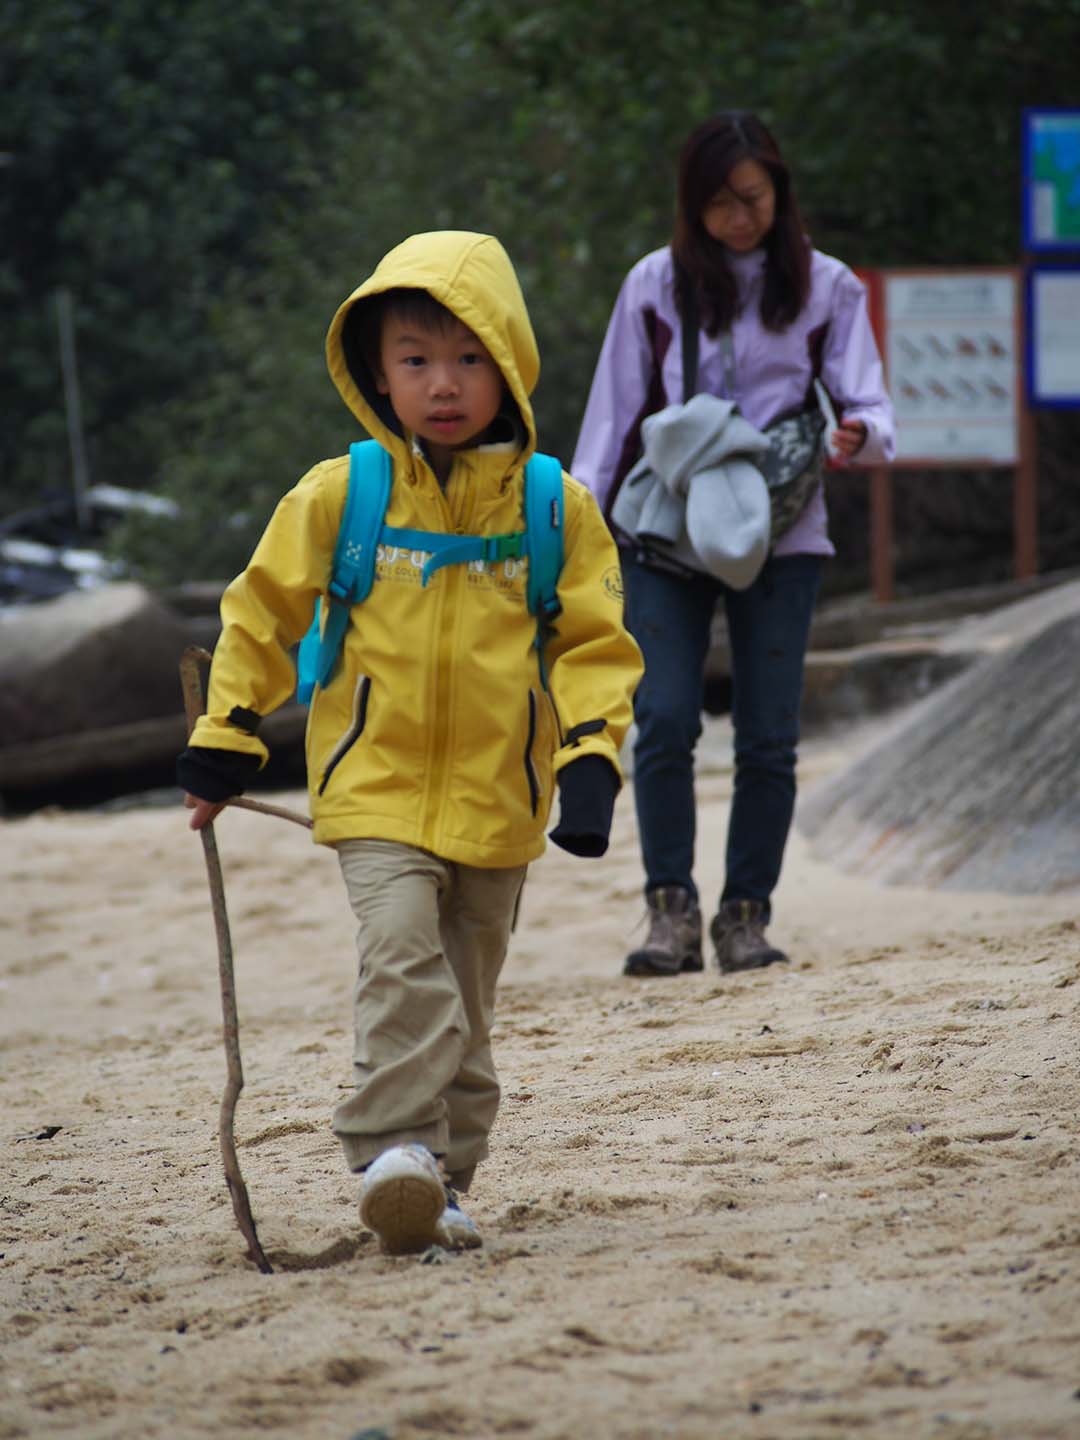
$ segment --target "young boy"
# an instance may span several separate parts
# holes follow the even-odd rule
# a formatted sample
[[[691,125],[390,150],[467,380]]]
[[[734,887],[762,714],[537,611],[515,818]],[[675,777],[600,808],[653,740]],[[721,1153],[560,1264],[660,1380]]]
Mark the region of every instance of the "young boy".
[[[527,610],[525,560],[447,564],[422,581],[425,552],[380,545],[373,589],[352,611],[338,666],[313,697],[307,735],[308,779],[315,840],[336,848],[358,929],[359,975],[354,996],[354,1093],[336,1108],[332,1123],[351,1170],[362,1173],[360,1216],[391,1254],[480,1244],[479,1233],[457,1203],[485,1154],[500,1095],[490,1044],[495,992],[528,863],[540,855],[556,779],[560,790],[560,821],[550,838],[574,855],[604,854],[620,778],[618,758],[641,668],[640,652],[623,625],[618,559],[599,509],[586,489],[564,475],[564,559],[557,590],[562,609],[543,648],[548,684],[542,684],[536,618]],[[390,252],[337,312],[326,339],[330,374],[352,413],[392,457],[393,477],[386,524],[419,531],[495,536],[522,530],[523,469],[537,442],[529,397],[538,377],[539,355],[515,272],[497,239],[461,231],[414,235]],[[296,690],[291,654],[327,585],[348,485],[348,459],[317,464],[280,502],[247,567],[225,592],[206,710],[176,767],[197,830],[266,762],[259,721]]]

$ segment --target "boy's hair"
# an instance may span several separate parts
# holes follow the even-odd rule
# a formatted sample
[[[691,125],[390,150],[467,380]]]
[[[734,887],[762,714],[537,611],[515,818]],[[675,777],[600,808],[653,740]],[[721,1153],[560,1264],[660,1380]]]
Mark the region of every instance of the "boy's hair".
[[[459,321],[456,315],[424,289],[397,287],[362,300],[351,308],[345,318],[341,334],[342,347],[350,373],[358,381],[365,371],[374,377],[381,367],[381,342],[384,319],[391,314],[403,322],[416,324],[420,329],[449,330]]]

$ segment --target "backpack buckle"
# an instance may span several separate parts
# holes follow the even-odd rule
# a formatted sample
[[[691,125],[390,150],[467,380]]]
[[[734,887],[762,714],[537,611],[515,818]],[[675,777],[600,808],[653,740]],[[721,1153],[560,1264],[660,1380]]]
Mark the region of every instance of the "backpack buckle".
[[[522,532],[484,537],[483,542],[483,559],[485,563],[501,561],[510,558],[518,558],[523,552],[523,544],[524,536]]]

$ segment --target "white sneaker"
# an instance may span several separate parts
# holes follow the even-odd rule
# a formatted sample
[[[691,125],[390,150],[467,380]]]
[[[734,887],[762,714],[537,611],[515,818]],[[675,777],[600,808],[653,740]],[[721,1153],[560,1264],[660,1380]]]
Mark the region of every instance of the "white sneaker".
[[[447,1205],[444,1186],[435,1157],[422,1144],[410,1143],[388,1149],[368,1166],[364,1174],[360,1202],[361,1221],[378,1236],[385,1252],[392,1254],[413,1254],[443,1242],[440,1238],[440,1223]]]
[[[445,1206],[436,1228],[436,1243],[449,1250],[480,1248],[483,1243],[479,1230],[472,1218],[462,1210],[456,1192],[449,1186],[445,1186]]]

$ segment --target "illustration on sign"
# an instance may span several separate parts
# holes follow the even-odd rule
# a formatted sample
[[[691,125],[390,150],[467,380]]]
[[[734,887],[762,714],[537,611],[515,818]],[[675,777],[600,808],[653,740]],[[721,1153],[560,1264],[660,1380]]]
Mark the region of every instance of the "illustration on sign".
[[[897,462],[962,462],[1013,465],[1018,455],[1016,320],[1016,278],[1011,272],[940,272],[885,274],[885,346],[889,388],[897,415]]]
[[[1080,248],[1080,110],[1030,111],[1025,114],[1025,229],[1027,246],[1032,249],[1057,249]]]

